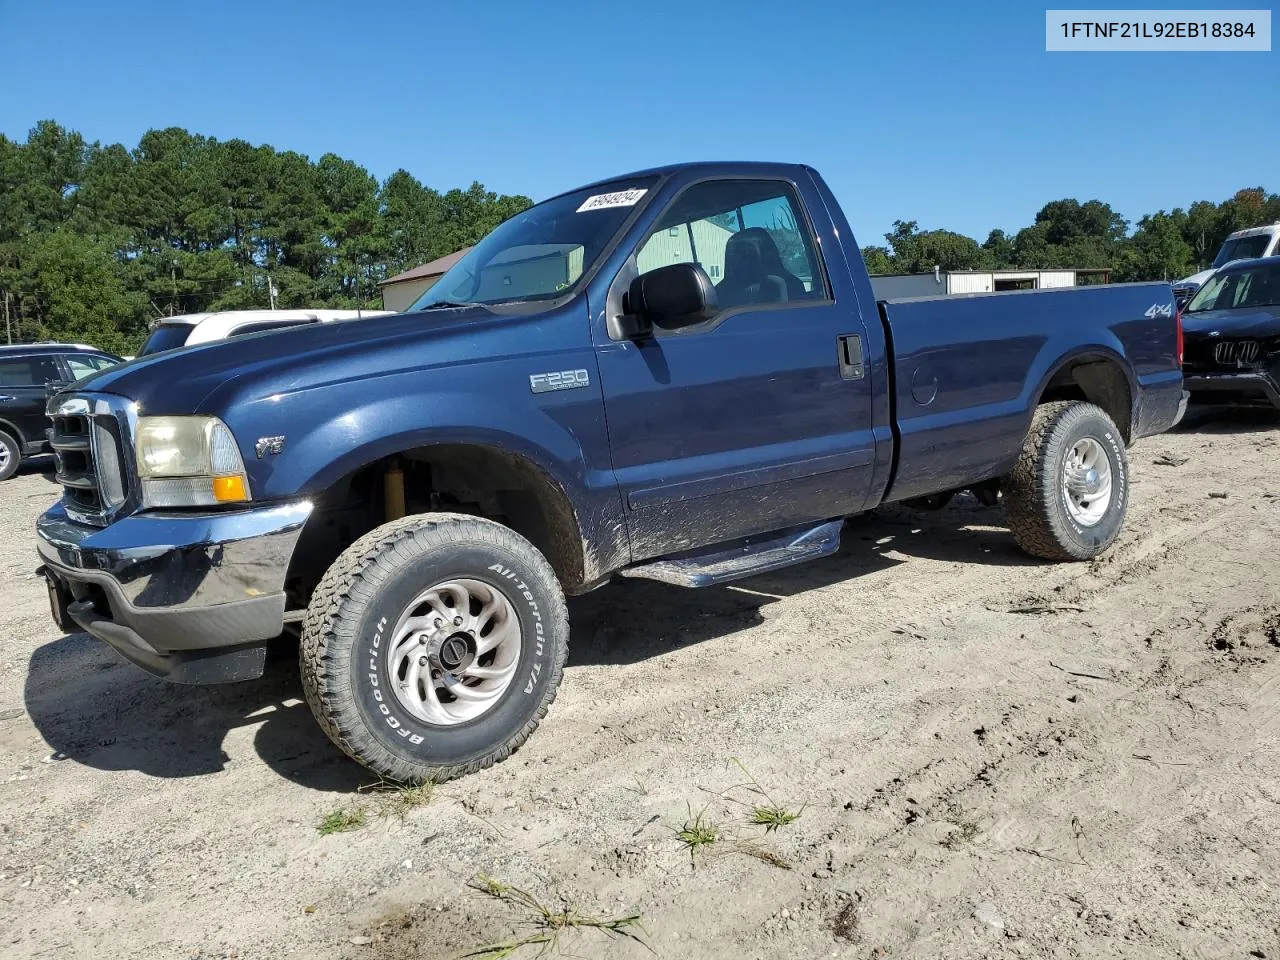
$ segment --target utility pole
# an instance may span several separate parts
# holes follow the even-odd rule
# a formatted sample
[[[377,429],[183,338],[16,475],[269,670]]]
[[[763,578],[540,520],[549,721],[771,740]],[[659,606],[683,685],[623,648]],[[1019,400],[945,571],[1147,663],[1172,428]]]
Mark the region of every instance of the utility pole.
[[[267,282],[269,298],[270,308],[273,312],[276,308],[276,299],[278,292],[269,273],[267,275]]]
[[[171,277],[173,289],[173,300],[170,306],[170,316],[174,316],[174,310],[176,306],[178,298],[178,289],[176,279],[176,270],[177,262],[175,258],[171,262]]]
[[[362,318],[361,307],[360,276],[359,257],[357,253],[355,260],[355,283],[357,306],[357,319]]]
[[[9,291],[6,289],[4,293],[4,306],[6,335],[7,343],[12,345],[12,338],[10,322],[9,297]]]

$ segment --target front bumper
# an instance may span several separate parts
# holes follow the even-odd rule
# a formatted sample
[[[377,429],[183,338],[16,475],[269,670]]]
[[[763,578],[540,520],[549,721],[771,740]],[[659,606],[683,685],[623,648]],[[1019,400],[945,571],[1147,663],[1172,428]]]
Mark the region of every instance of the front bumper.
[[[227,512],[134,514],[101,529],[72,521],[60,502],[37,520],[37,547],[49,585],[54,618],[64,630],[79,628],[108,644],[127,659],[154,674],[182,683],[228,682],[260,676],[265,658],[265,642],[281,633],[285,608],[284,581],[292,553],[313,505],[302,501]]]
[[[1187,389],[1199,399],[1216,399],[1245,403],[1251,402],[1256,403],[1264,402],[1280,410],[1280,385],[1267,371],[1248,371],[1244,372],[1204,373],[1187,373],[1184,380]]]

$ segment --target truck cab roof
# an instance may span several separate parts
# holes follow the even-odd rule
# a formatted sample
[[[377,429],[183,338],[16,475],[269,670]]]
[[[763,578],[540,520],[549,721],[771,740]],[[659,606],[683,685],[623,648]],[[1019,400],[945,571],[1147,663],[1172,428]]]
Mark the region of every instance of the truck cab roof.
[[[1251,269],[1261,266],[1280,263],[1280,254],[1270,256],[1235,260],[1218,268],[1214,273],[1232,273]]]
[[[1227,239],[1229,240],[1261,235],[1270,235],[1280,232],[1280,220],[1279,222],[1239,230],[1231,233]]]
[[[625,180],[652,177],[664,177],[679,173],[704,173],[709,176],[727,176],[760,177],[776,179],[781,172],[794,174],[811,169],[805,165],[758,161],[700,161],[688,163],[676,163],[639,170],[603,179],[566,191],[559,196]]]

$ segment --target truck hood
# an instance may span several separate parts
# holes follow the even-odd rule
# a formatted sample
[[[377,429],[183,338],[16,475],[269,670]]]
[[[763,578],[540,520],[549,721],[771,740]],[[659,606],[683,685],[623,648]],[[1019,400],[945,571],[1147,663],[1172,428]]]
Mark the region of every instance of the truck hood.
[[[432,362],[460,361],[476,353],[475,341],[495,325],[519,322],[528,316],[501,315],[479,307],[384,316],[293,327],[219,341],[138,358],[76,383],[75,389],[113,393],[135,401],[143,413],[175,415],[210,412],[206,404],[215,393],[225,396],[239,391],[274,393],[374,375],[404,366],[423,365],[429,350]],[[454,344],[441,356],[441,344]]]
[[[1239,336],[1262,337],[1280,335],[1280,305],[1266,307],[1184,313],[1182,319],[1184,333],[1197,336]]]

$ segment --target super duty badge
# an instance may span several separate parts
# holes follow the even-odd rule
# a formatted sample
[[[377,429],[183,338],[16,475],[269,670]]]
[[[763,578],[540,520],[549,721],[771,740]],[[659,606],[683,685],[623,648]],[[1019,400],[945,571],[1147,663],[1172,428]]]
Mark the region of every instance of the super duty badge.
[[[590,381],[588,372],[585,368],[565,371],[533,374],[529,378],[531,391],[536,394],[544,392],[580,388],[589,386]]]

